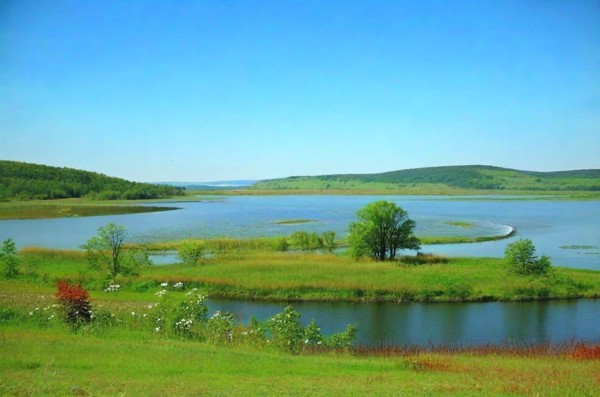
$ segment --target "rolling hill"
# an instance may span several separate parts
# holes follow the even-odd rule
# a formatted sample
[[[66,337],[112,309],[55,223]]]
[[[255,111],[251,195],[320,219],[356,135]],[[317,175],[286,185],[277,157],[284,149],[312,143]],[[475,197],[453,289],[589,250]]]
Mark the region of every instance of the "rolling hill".
[[[471,165],[467,166],[456,166],[434,167],[411,169],[372,174],[342,174],[311,176],[299,176],[261,181],[249,188],[253,190],[406,190],[421,188],[435,188],[502,191],[600,191],[600,169],[548,172],[525,171],[482,165]]]
[[[97,173],[69,168],[55,167],[21,162],[0,160],[0,200],[19,200],[72,198],[85,197],[102,200],[131,199],[153,199],[164,198],[184,194],[184,189],[177,187],[134,182]]]

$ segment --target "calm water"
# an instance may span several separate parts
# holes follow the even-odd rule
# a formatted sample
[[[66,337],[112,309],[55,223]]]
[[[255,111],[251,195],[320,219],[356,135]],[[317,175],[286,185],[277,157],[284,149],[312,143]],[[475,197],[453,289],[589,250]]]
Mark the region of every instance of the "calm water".
[[[344,236],[358,209],[378,199],[392,200],[405,209],[417,224],[417,233],[424,235],[493,236],[506,234],[512,226],[518,229],[518,237],[531,238],[539,252],[548,255],[556,265],[600,270],[600,202],[504,201],[461,199],[440,197],[370,196],[270,196],[266,197],[228,197],[208,202],[176,203],[180,210],[130,215],[34,220],[0,221],[0,240],[13,237],[18,246],[40,246],[58,248],[76,248],[96,233],[98,228],[111,222],[125,226],[133,241],[155,241],[188,237],[286,235],[298,230],[320,232],[333,229],[339,236]],[[600,299],[559,302],[441,304],[395,304],[295,303],[294,307],[301,312],[304,323],[314,318],[326,334],[342,331],[346,324],[357,323],[359,327],[358,343],[437,344],[476,344],[513,342],[520,343],[564,342],[575,339],[593,342],[600,340]],[[211,310],[230,310],[242,321],[248,321],[250,315],[265,319],[281,311],[284,305],[275,303],[211,300]],[[507,244],[513,239],[474,244],[446,245],[424,247],[424,251],[450,255],[487,256],[501,257]],[[279,225],[274,222],[285,219],[310,219],[317,222],[294,225]],[[471,222],[474,227],[467,228],[449,225],[453,221]],[[154,258],[157,262],[173,262],[177,255],[172,253],[166,257]],[[594,248],[563,249],[559,247],[575,245]]]
[[[297,302],[292,305],[301,313],[301,322],[306,326],[311,319],[316,320],[324,334],[343,331],[346,324],[357,324],[359,329],[356,343],[374,345],[386,343],[426,345],[430,343],[472,345],[514,343],[558,343],[574,341],[600,342],[600,300],[578,300],[572,301],[503,303],[499,302],[458,304],[454,303],[422,304],[404,304],[384,303],[372,304],[350,303]],[[209,300],[210,310],[224,310],[232,312],[240,322],[247,323],[252,315],[261,320],[265,320],[282,311],[285,304],[224,300]]]
[[[339,236],[344,236],[358,209],[371,202],[380,199],[392,200],[405,209],[417,224],[417,234],[428,235],[491,236],[506,234],[512,226],[518,228],[518,236],[532,239],[539,252],[550,256],[556,265],[600,270],[600,202],[530,201],[502,201],[461,199],[443,197],[369,196],[283,196],[249,197],[239,196],[203,202],[177,203],[181,210],[140,214],[92,217],[32,220],[0,220],[0,240],[13,237],[18,246],[40,246],[56,248],[76,248],[96,233],[99,227],[111,222],[126,226],[133,241],[155,241],[188,237],[233,236],[249,237],[287,234],[300,230],[320,232],[333,229]],[[505,246],[514,239],[474,244],[432,246],[424,247],[423,251],[451,255],[486,256],[502,257]],[[294,225],[279,225],[274,222],[285,219],[311,219],[317,222]],[[446,224],[453,221],[471,222],[474,227],[467,228]],[[559,247],[572,245],[596,247],[583,249],[564,249]],[[168,206],[174,205],[165,203],[157,205]]]

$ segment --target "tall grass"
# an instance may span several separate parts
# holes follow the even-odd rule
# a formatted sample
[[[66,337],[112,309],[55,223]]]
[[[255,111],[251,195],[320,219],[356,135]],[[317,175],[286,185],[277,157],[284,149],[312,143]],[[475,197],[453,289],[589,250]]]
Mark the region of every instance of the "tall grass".
[[[571,354],[549,355],[539,354],[510,355],[499,351],[488,355],[472,354],[468,352],[420,352],[382,357],[348,353],[297,356],[269,351],[258,350],[250,346],[218,346],[193,341],[166,339],[161,336],[124,328],[116,328],[99,335],[74,334],[71,330],[57,327],[42,329],[36,326],[0,323],[0,373],[0,394],[5,396],[80,395],[144,395],[148,396],[213,395],[363,396],[416,395],[504,395],[593,396],[598,392],[598,359],[581,359]]]

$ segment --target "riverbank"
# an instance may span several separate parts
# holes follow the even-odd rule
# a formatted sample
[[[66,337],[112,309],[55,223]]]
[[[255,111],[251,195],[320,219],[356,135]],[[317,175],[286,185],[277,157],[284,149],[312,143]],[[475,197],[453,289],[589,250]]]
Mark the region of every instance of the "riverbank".
[[[182,283],[210,297],[223,298],[281,301],[406,302],[453,302],[508,301],[591,298],[600,298],[600,271],[556,267],[549,276],[534,278],[507,273],[502,259],[488,258],[459,258],[425,257],[421,264],[414,264],[414,256],[397,262],[356,261],[347,255],[318,253],[276,252],[230,245],[194,266],[178,264],[140,268],[138,275],[119,276],[117,280],[123,291],[136,296],[136,300],[153,299],[161,283]],[[22,279],[30,283],[52,288],[56,280],[65,279],[80,281],[92,291],[100,291],[107,287],[104,276],[90,269],[84,252],[75,251],[38,249],[26,249],[21,252]]]

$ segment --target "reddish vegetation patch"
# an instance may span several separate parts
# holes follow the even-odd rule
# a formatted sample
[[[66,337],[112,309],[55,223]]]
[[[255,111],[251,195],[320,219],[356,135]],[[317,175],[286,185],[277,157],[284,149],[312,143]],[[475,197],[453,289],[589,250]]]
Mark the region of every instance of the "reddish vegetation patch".
[[[575,358],[579,360],[587,360],[600,359],[600,345],[588,345],[579,343],[575,345],[572,355]]]
[[[600,344],[589,344],[578,342],[570,342],[572,343],[552,344],[531,344],[515,345],[511,344],[497,345],[490,344],[477,346],[445,345],[437,345],[421,346],[409,345],[401,346],[393,345],[371,346],[358,346],[352,349],[356,355],[363,356],[406,356],[419,355],[425,353],[434,353],[450,355],[453,354],[460,354],[491,355],[495,354],[502,355],[509,355],[523,357],[571,356],[580,359],[600,359]]]
[[[83,321],[86,322],[91,319],[91,310],[90,297],[88,291],[83,288],[80,284],[75,285],[65,281],[59,281],[57,284],[57,291],[55,294],[64,313],[66,321],[73,325]]]

